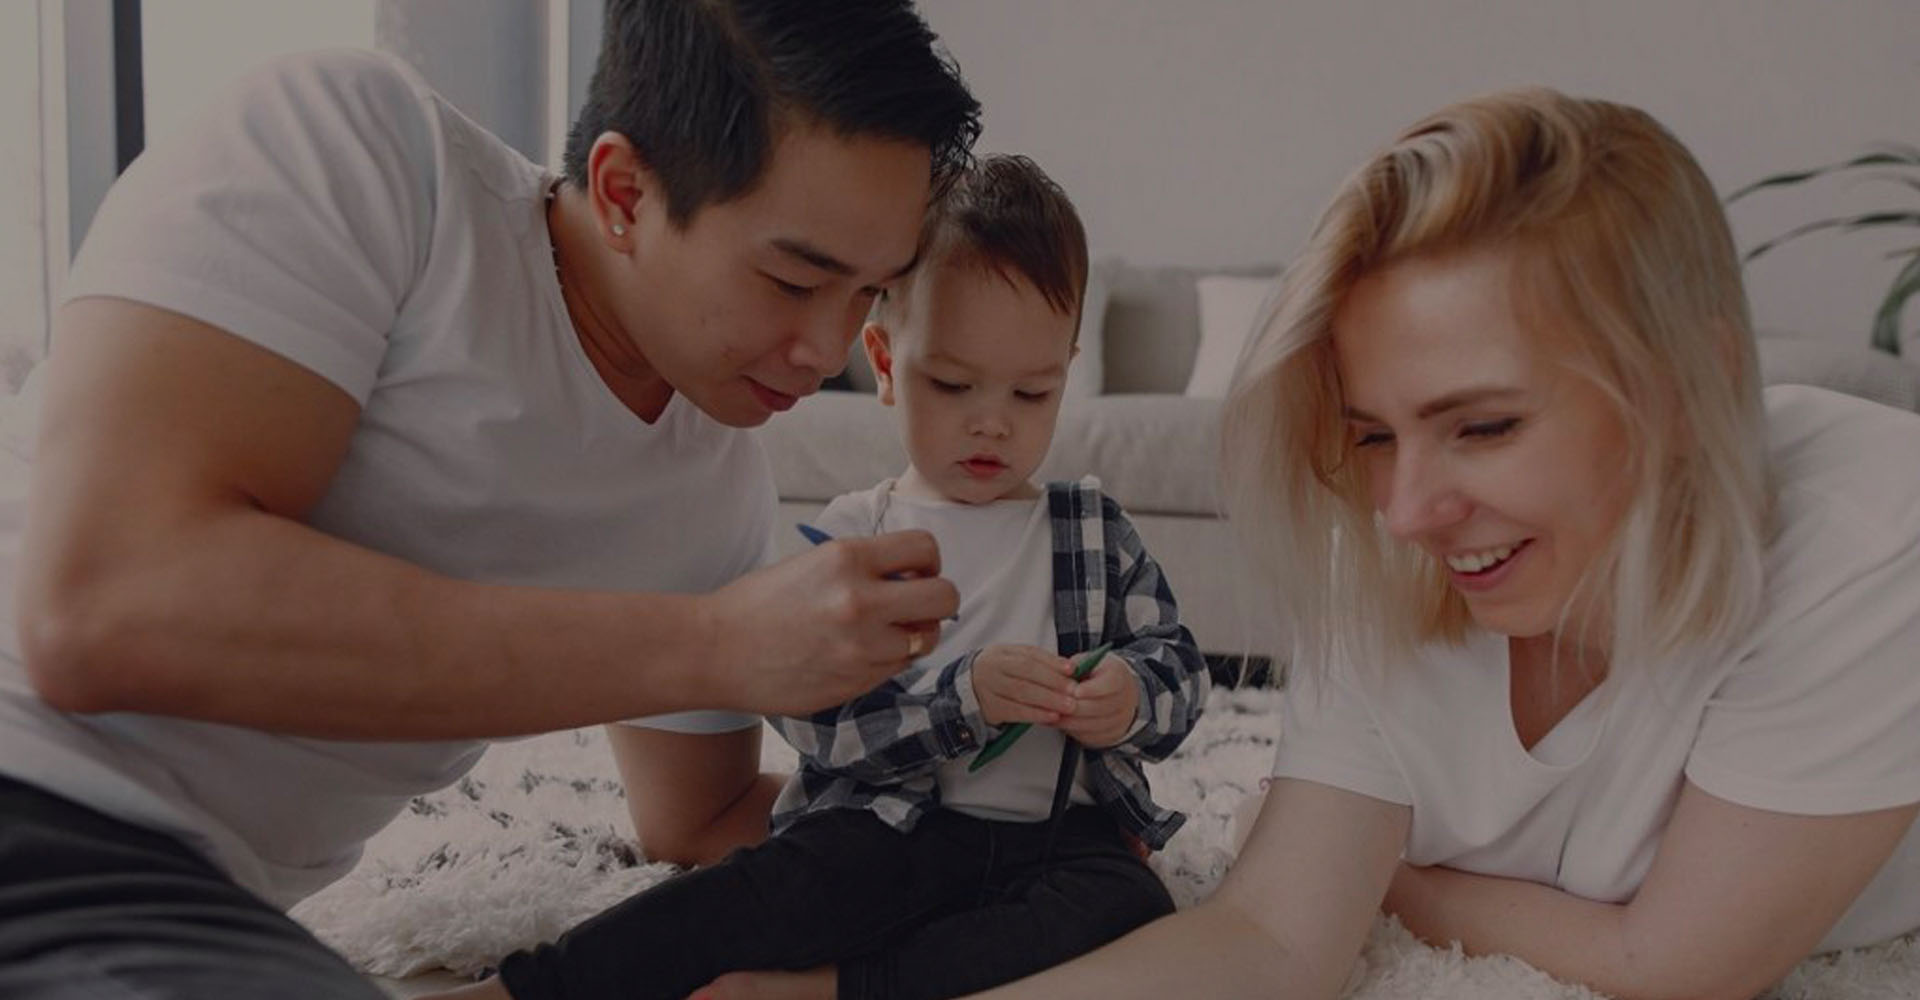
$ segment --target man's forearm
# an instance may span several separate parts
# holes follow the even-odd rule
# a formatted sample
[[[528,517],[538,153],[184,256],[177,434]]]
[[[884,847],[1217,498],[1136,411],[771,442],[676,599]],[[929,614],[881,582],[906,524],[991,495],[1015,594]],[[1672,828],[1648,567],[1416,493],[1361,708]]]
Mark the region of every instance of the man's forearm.
[[[158,713],[328,738],[439,739],[516,735],[720,703],[700,685],[701,618],[697,597],[577,592],[456,581],[321,534],[296,522],[258,511],[234,510],[185,519],[113,560],[114,574],[51,571],[21,596],[20,619],[30,672],[49,701],[69,710]]]

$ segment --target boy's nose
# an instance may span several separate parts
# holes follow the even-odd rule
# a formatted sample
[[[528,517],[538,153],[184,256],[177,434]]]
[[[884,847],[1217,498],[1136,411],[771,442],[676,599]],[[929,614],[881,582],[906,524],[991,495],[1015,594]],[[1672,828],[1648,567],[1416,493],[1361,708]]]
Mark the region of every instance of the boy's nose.
[[[976,410],[970,420],[970,431],[973,435],[999,438],[1005,438],[1010,432],[1010,423],[996,410]]]

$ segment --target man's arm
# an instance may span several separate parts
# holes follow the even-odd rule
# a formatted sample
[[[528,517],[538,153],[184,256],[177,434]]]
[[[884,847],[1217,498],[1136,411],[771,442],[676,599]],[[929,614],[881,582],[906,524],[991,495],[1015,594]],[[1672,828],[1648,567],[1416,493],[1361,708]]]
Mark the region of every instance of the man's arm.
[[[772,806],[784,783],[784,776],[760,772],[761,726],[722,733],[685,733],[618,725],[605,727],[624,786],[635,833],[647,859],[687,866],[711,864],[737,848],[757,844],[767,837]]]
[[[1540,884],[1431,868],[1401,867],[1385,904],[1415,934],[1434,942],[1458,941],[1471,953],[1510,953],[1555,976],[1628,1000],[1664,997],[1745,999],[1778,980],[1818,944],[1879,869],[1914,820],[1918,805],[1845,816],[1798,816],[1749,808],[1719,799],[1687,783],[1646,879],[1631,902],[1617,905],[1594,902]]]
[[[63,307],[41,421],[16,609],[29,676],[48,703],[76,712],[140,711],[336,738],[433,739],[521,734],[692,708],[809,711],[867,689],[902,666],[909,641],[902,623],[939,621],[958,603],[930,537],[915,532],[835,544],[748,576],[711,595],[605,593],[488,585],[452,579],[315,531],[299,520],[324,493],[345,454],[359,414],[353,401],[330,382],[266,350],[176,313],[114,299],[83,299]],[[922,578],[890,582],[885,575],[905,568]]]

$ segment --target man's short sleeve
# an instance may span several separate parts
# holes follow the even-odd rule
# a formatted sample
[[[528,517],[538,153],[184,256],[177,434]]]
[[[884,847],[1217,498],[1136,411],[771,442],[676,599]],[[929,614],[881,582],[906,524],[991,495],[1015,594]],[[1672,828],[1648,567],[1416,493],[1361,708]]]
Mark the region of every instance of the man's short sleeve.
[[[340,50],[280,60],[241,79],[183,132],[143,153],[111,189],[69,274],[66,297],[111,296],[154,305],[219,327],[307,367],[363,402],[373,386],[398,309],[425,262],[431,234],[439,139],[424,86],[399,62],[375,53]]]

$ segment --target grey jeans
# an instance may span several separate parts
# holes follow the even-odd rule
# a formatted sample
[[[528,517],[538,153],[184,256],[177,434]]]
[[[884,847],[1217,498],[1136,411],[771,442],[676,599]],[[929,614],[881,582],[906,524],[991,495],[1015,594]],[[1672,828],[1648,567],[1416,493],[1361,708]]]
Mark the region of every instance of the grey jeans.
[[[0,776],[0,996],[12,1000],[265,1000],[383,1000],[383,994],[297,923],[239,886],[195,852],[170,837],[107,817],[45,790]]]

